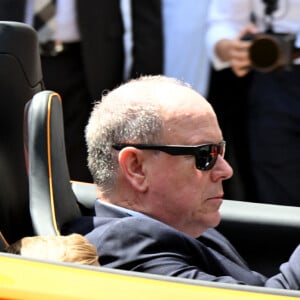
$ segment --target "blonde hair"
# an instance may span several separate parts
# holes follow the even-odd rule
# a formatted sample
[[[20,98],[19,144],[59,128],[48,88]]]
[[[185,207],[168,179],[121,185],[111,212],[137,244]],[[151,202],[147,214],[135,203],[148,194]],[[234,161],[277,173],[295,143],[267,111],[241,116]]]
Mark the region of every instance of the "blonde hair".
[[[65,236],[43,236],[25,237],[7,247],[7,252],[17,254],[28,257],[74,263],[89,265],[99,266],[97,250],[85,237],[79,234],[72,234]]]

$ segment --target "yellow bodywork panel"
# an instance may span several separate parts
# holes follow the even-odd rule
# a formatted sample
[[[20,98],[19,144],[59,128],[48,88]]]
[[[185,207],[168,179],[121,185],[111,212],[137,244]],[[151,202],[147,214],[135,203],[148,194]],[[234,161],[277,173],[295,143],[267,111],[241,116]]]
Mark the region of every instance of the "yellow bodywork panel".
[[[231,289],[207,286],[188,282],[175,282],[176,279],[164,280],[162,275],[154,278],[142,277],[143,275],[139,273],[132,275],[127,275],[134,272],[111,271],[105,268],[74,266],[70,264],[58,264],[24,259],[15,255],[0,255],[0,299],[40,299],[46,300],[51,299],[115,299],[128,300],[155,299],[190,300],[197,299],[224,300],[259,299],[263,300],[295,299],[294,297],[285,295],[277,295],[266,293],[243,291]]]

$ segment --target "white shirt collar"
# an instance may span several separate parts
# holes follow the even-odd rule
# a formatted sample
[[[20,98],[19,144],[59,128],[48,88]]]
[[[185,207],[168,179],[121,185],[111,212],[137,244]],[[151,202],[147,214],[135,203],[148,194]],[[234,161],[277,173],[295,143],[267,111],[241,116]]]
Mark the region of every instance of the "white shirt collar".
[[[122,211],[132,216],[143,218],[152,218],[140,212],[135,211],[127,208],[123,207],[110,203],[102,201],[99,198],[98,201],[99,201],[104,205],[112,207],[120,211]]]

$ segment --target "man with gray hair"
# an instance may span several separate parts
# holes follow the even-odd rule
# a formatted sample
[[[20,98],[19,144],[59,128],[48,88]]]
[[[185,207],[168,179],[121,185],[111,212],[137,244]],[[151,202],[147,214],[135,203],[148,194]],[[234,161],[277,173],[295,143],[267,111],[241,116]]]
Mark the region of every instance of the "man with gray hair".
[[[232,169],[224,158],[225,144],[216,116],[210,104],[200,95],[190,87],[176,80],[162,76],[146,76],[126,83],[108,93],[95,105],[86,128],[86,138],[88,149],[88,165],[97,187],[98,199],[95,205],[96,215],[93,219],[93,228],[86,235],[87,239],[97,247],[101,266],[177,277],[282,288],[299,289],[299,280],[293,277],[300,275],[299,255],[300,248],[296,249],[289,262],[282,265],[279,274],[269,279],[249,268],[226,238],[214,229],[220,222],[220,214],[219,209],[222,203],[223,191],[222,182],[232,176]],[[73,223],[73,228],[80,227],[82,219]],[[70,224],[69,231],[73,229]]]

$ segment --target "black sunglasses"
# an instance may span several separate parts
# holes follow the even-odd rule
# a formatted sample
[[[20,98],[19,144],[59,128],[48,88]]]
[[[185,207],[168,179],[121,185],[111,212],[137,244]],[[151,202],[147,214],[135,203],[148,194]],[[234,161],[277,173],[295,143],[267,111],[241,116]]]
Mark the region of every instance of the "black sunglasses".
[[[137,144],[113,144],[112,147],[117,150],[121,150],[126,147],[132,147],[143,150],[156,150],[161,151],[167,153],[171,155],[191,155],[195,156],[195,160],[196,168],[203,171],[210,170],[215,164],[219,154],[224,158],[225,152],[225,146],[227,142],[223,141],[218,144],[205,144],[192,146],[180,145],[159,145]]]

